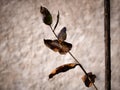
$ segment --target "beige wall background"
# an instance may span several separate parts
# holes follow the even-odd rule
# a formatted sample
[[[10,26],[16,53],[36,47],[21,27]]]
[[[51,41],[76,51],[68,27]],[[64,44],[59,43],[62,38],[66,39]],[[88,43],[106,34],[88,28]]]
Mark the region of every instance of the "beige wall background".
[[[53,18],[53,27],[56,21],[56,16],[59,9],[60,15],[60,22],[57,27],[56,32],[57,34],[65,25],[67,28],[67,40],[65,41],[72,43],[73,47],[71,51],[73,54],[79,61],[88,72],[93,72],[97,77],[95,83],[99,90],[104,90],[104,69],[105,71],[104,60],[104,0],[0,0],[0,90],[94,90],[94,87],[87,88],[82,81],[81,78],[84,74],[82,70],[78,67],[67,72],[57,75],[52,79],[48,81],[48,76],[51,71],[55,68],[63,64],[74,62],[73,58],[69,54],[63,55],[54,52],[46,47],[43,42],[43,39],[55,39],[55,37],[52,33],[49,27],[45,25],[42,21],[42,16],[39,11],[41,5],[48,8],[52,14]],[[120,0],[111,0],[111,45],[112,75],[112,90],[120,90],[120,31]]]

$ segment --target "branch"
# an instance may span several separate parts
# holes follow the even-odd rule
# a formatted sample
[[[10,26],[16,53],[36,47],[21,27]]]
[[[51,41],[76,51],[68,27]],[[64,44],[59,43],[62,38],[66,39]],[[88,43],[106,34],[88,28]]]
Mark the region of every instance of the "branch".
[[[94,84],[89,76],[86,71],[76,58],[75,58],[71,52],[70,51],[68,52],[73,59],[77,62],[79,66],[83,71],[90,81],[90,83],[91,81],[93,85],[96,90],[98,90],[95,84]],[[58,37],[56,33],[53,31],[56,31],[52,28],[51,24],[50,27],[53,33],[58,40]]]

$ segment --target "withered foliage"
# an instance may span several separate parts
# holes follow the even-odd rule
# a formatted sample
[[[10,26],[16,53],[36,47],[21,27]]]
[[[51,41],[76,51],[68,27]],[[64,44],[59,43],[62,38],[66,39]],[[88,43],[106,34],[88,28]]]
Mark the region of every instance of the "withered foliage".
[[[91,87],[95,81],[96,75],[92,74],[92,72],[90,72],[88,73],[89,78],[85,75],[82,77],[82,79],[86,87]],[[91,81],[89,80],[90,77]],[[91,82],[92,81],[92,82]]]
[[[65,28],[64,26],[58,35],[58,38],[59,42],[64,42],[62,41],[66,40],[67,36],[66,30],[66,26]]]
[[[43,22],[47,25],[51,25],[52,23],[52,15],[50,13],[47,8],[41,6],[40,9],[40,11],[43,16]]]
[[[65,72],[73,68],[75,68],[75,66],[79,65],[75,63],[68,63],[70,64],[65,64],[61,66],[58,67],[52,71],[49,75],[49,79],[56,75],[57,74],[63,72]]]
[[[57,74],[62,73],[60,72],[65,72],[71,69],[75,68],[75,66],[79,65],[86,75],[83,76],[82,79],[86,86],[87,87],[91,87],[93,84],[96,89],[97,90],[96,86],[94,84],[96,76],[90,72],[86,74],[86,72],[82,66],[78,61],[69,51],[72,49],[72,44],[65,41],[67,37],[66,28],[67,27],[63,27],[60,31],[58,35],[56,35],[55,30],[59,22],[59,17],[60,15],[58,10],[56,25],[55,23],[54,30],[51,25],[52,23],[52,16],[50,12],[49,12],[47,8],[41,6],[40,9],[40,11],[43,16],[43,21],[46,25],[50,26],[51,29],[53,33],[56,37],[58,39],[53,40],[49,39],[44,39],[44,43],[47,47],[56,52],[59,52],[61,54],[65,54],[69,52],[69,54],[70,54],[77,63],[73,63],[65,64],[61,66],[58,67],[52,71],[49,75],[49,79],[50,79]]]
[[[72,46],[72,44],[64,41],[65,40],[66,40],[67,35],[66,31],[66,27],[63,27],[59,33],[57,37],[59,39],[57,40],[44,39],[44,41],[45,45],[51,49],[56,52],[59,52],[61,54],[65,54],[71,50]],[[49,12],[47,8],[41,6],[40,9],[40,11],[43,16],[43,22],[51,27],[52,21],[52,16],[50,12]],[[58,24],[59,20],[59,13],[58,11],[57,20],[57,21],[54,28],[53,33]]]
[[[61,43],[57,40],[44,39],[44,44],[52,50],[56,52],[59,52],[61,54],[65,54],[71,50],[72,46],[72,44],[65,42],[61,42]]]

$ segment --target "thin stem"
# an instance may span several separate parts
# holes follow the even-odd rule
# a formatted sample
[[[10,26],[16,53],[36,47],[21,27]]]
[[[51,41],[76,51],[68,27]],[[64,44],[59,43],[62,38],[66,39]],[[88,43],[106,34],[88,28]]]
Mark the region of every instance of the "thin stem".
[[[89,76],[86,71],[80,63],[73,55],[70,51],[68,52],[72,58],[76,61],[85,74],[93,85],[96,90],[98,90],[95,84],[94,84]],[[58,37],[56,33],[55,33],[53,28],[51,26],[50,24],[50,27],[53,33],[58,40]]]
[[[52,31],[56,37],[58,40],[58,38],[55,32],[54,31],[54,30],[51,26],[50,24],[50,27]]]
[[[83,67],[79,62],[73,55],[69,50],[69,53],[72,57],[79,65],[86,75],[87,75],[87,73]]]

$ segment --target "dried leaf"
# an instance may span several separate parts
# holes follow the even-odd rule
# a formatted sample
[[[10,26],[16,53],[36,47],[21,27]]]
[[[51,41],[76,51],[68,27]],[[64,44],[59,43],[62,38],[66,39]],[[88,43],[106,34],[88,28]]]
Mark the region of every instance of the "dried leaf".
[[[56,40],[44,39],[44,42],[46,46],[56,52],[59,52],[61,54],[65,54],[71,50],[72,46],[72,44],[65,42],[60,43],[58,40]]]
[[[61,66],[58,67],[52,71],[49,75],[49,79],[56,75],[57,74],[62,73],[60,72],[65,72],[73,68],[75,68],[75,66],[79,65],[75,63],[68,63],[70,64],[65,64]]]
[[[59,51],[60,54],[65,54],[71,50],[72,46],[72,44],[71,43],[63,42],[61,43],[62,47]]]
[[[85,74],[82,78],[83,82],[85,83],[86,87],[91,87],[92,85],[95,82],[96,75],[92,74],[92,72],[89,72],[88,75],[91,80],[91,81],[88,78]],[[91,82],[91,81],[93,81]]]
[[[58,39],[60,42],[64,42],[62,41],[66,40],[67,35],[66,31],[66,27],[63,27],[59,34],[58,35]]]
[[[59,15],[60,17],[59,12],[58,10],[57,20],[56,23],[54,27],[54,31],[55,30],[59,22]]]
[[[44,41],[45,45],[51,49],[56,52],[59,52],[59,50],[61,47],[61,46],[58,41],[59,40],[53,40],[47,39],[45,40],[44,38]]]
[[[52,16],[48,10],[47,8],[41,6],[40,9],[40,11],[43,16],[43,22],[48,25],[51,25],[52,23]]]

